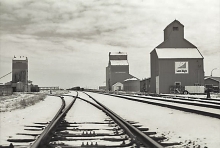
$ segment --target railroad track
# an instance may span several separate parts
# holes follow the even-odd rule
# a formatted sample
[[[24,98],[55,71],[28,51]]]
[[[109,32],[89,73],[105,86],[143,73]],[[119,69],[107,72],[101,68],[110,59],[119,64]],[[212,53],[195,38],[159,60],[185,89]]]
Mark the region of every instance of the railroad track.
[[[91,96],[87,94],[88,98],[79,97],[77,92],[77,96],[65,95],[61,96],[62,101],[63,99],[63,104],[60,109],[55,116],[51,121],[44,129],[42,133],[38,137],[35,141],[31,142],[29,146],[31,148],[45,148],[43,147],[58,148],[91,147],[128,147],[132,148],[136,147],[161,148],[169,146],[177,145],[180,143],[172,142],[168,142],[165,137],[155,136],[156,133],[151,131],[147,128],[143,127],[134,121],[127,121],[122,118]],[[93,112],[84,112],[84,106],[89,104],[92,108],[92,110],[96,109],[97,111],[98,121],[75,121],[72,115],[77,111],[73,109],[81,105],[83,107],[78,107],[81,109],[80,114],[82,118],[86,115],[83,114],[91,115]],[[68,106],[65,102],[65,97],[67,96],[73,98]],[[95,119],[96,114],[93,114]],[[79,117],[79,114],[75,115]]]
[[[211,104],[220,105],[220,100],[218,99],[211,99],[201,98],[191,97],[177,96],[173,96],[161,95],[161,97],[166,98],[170,98],[174,99],[187,101],[196,102],[208,103]]]
[[[185,100],[187,99],[179,97],[171,98],[170,98],[166,96],[166,98],[149,96],[142,96],[132,95],[122,94],[124,95],[119,94],[115,94],[101,93],[104,95],[108,95],[125,99],[133,101],[135,101],[150,104],[159,106],[166,107],[187,112],[194,113],[211,117],[218,118],[220,119],[220,106],[218,101],[212,102],[210,102],[206,100],[202,100],[202,102],[189,99],[190,100]]]
[[[192,98],[188,99],[178,96],[180,97],[174,96],[166,96],[168,95],[164,96],[163,95],[159,97],[145,96],[135,96],[135,97],[147,99],[156,100],[168,102],[170,102],[184,104],[197,106],[206,107],[217,109],[220,109],[220,99],[219,101],[205,100],[198,99]],[[124,95],[127,96],[133,96],[131,95]]]

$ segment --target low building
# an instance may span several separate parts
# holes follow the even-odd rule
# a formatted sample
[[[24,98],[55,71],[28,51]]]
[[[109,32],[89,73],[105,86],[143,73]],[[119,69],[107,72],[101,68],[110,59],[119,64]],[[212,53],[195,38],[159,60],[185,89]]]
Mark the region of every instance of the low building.
[[[39,87],[40,92],[41,91],[48,90],[59,90],[59,87],[57,86],[53,87]],[[78,86],[74,87],[71,89],[76,90],[80,90],[80,87]]]
[[[112,91],[119,91],[124,90],[123,85],[121,82],[118,82],[112,85]]]
[[[12,87],[9,85],[0,85],[0,96],[11,95],[12,95],[13,91]]]
[[[105,91],[106,90],[106,86],[99,86],[99,90],[104,90]]]
[[[148,92],[149,94],[150,90],[150,82],[151,78],[147,78],[140,81],[140,91],[143,92]]]
[[[206,76],[204,79],[204,83],[206,88],[210,88],[213,92],[220,92],[220,77],[218,77]]]
[[[140,80],[137,78],[134,77],[129,79],[124,80],[123,85],[124,83],[124,91],[135,92],[140,92]]]

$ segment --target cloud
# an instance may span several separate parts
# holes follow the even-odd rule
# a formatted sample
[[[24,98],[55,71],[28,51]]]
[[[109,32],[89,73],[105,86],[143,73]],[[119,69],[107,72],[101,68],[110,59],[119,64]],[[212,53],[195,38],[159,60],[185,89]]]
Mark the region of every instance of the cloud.
[[[1,33],[0,48],[1,58],[4,72],[7,64],[11,65],[11,58],[14,55],[24,55],[29,57],[32,66],[30,71],[33,77],[40,83],[44,83],[37,75],[41,75],[41,71],[50,71],[48,75],[53,75],[53,71],[68,71],[68,77],[77,77],[81,74],[84,79],[90,78],[91,71],[96,71],[94,80],[91,85],[96,79],[97,83],[102,82],[105,77],[105,69],[108,59],[108,52],[113,51],[121,51],[128,52],[131,61],[129,61],[132,74],[140,78],[149,77],[150,71],[149,67],[150,63],[149,56],[150,51],[163,41],[163,29],[171,22],[175,19],[179,20],[184,26],[185,30],[185,38],[197,46],[205,58],[206,68],[212,63],[212,57],[216,58],[213,54],[220,55],[219,47],[220,49],[219,14],[219,1],[215,0],[211,1],[207,0],[191,0],[179,1],[171,0],[167,1],[161,0],[119,0],[115,1],[111,0],[99,1],[101,0],[67,0],[63,1],[49,0],[43,0],[39,1],[33,0],[1,0],[0,5],[0,29]],[[88,84],[87,80],[83,80],[82,85]],[[209,67],[205,69],[209,72]],[[80,66],[84,67],[82,71]],[[55,74],[54,77],[60,77]],[[36,71],[32,72],[35,68]],[[72,84],[68,83],[68,86]]]
[[[10,13],[12,19],[11,23],[3,23],[3,26],[9,31],[12,27],[15,32],[23,32],[27,34],[35,35],[41,37],[60,37],[58,36],[73,38],[78,39],[82,39],[94,41],[100,41],[96,39],[116,35],[117,38],[117,31],[122,34],[118,36],[126,38],[126,34],[125,34],[119,30],[125,30],[127,25],[131,27],[133,23],[139,22],[138,17],[136,17],[138,8],[130,4],[129,5],[124,2],[118,3],[108,2],[104,4],[101,2],[93,3],[93,4],[86,2],[75,2],[69,1],[69,3],[61,2],[49,1],[33,1],[28,1],[19,2],[19,1],[15,4],[5,2],[4,5],[3,15]],[[121,43],[122,45],[119,44],[120,40],[114,43],[110,42],[103,42],[110,45],[116,45],[123,46],[127,43]],[[3,20],[8,17],[6,16],[1,18]]]

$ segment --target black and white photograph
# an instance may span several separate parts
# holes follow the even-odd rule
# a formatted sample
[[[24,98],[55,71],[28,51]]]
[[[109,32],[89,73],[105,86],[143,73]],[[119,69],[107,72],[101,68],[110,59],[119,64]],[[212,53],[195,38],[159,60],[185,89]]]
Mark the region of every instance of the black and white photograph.
[[[132,148],[220,148],[220,0],[214,0],[119,0],[0,0],[0,148]]]

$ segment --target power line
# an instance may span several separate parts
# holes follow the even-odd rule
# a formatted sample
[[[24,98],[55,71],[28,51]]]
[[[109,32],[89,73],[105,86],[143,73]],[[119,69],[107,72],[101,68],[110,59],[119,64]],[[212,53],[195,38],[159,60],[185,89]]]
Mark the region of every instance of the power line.
[[[12,73],[13,72],[9,72],[9,73],[1,77],[0,78],[0,79]]]

